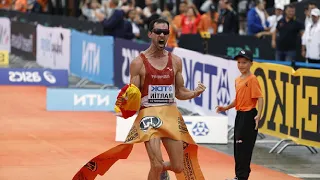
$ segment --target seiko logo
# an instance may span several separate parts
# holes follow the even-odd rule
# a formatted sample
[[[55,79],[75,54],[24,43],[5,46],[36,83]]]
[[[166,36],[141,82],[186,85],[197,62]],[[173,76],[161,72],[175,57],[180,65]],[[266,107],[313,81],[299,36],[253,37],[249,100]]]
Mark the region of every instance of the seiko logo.
[[[163,123],[160,118],[152,116],[145,116],[147,117],[143,117],[140,122],[140,129],[144,131],[146,131],[150,128],[149,127],[157,129],[157,128],[161,127]]]

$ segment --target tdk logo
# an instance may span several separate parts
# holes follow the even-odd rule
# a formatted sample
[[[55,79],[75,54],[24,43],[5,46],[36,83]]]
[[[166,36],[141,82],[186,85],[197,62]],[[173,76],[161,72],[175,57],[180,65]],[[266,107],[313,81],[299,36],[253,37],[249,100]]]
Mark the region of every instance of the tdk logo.
[[[100,72],[100,47],[94,43],[84,41],[83,43],[82,56],[82,70],[91,74],[99,74]]]
[[[217,95],[217,104],[220,106],[225,106],[231,103],[230,91],[228,79],[228,74],[226,69],[222,69],[222,73],[221,71],[219,81]],[[225,115],[226,115],[226,112],[220,112]]]
[[[155,91],[159,92],[164,91],[172,91],[172,87],[170,86],[152,86],[152,90],[150,90],[154,92]]]

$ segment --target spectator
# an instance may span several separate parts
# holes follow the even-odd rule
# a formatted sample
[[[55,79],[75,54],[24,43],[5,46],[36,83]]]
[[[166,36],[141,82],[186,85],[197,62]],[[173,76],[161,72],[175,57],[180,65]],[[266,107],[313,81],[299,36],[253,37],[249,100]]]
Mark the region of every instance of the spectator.
[[[220,0],[219,2],[219,6],[221,10],[219,17],[218,22],[218,33],[239,34],[239,27],[238,16],[236,12],[234,10],[232,6],[231,0]]]
[[[27,0],[16,0],[14,8],[14,10],[22,12],[27,12],[30,8],[31,10],[30,4],[28,4]]]
[[[264,31],[266,32],[270,31],[269,24],[268,20],[267,22],[268,15],[265,9],[265,4],[266,4],[265,0],[256,0],[256,6],[248,11],[247,18],[247,34],[250,35],[256,35],[256,34]]]
[[[151,15],[148,17],[144,19],[144,23],[146,27],[147,26],[148,27],[151,22],[156,19],[159,19],[160,18],[160,14],[158,14],[157,10],[158,8],[157,3],[156,5],[155,3],[151,5],[150,8]]]
[[[302,56],[306,58],[307,60],[307,62],[316,63],[320,63],[320,19],[319,21],[320,15],[320,10],[317,8],[313,8],[315,9],[312,9],[310,14],[312,19],[312,23],[307,26],[302,38]]]
[[[181,34],[196,34],[198,31],[198,25],[200,21],[201,17],[201,16],[194,4],[190,5],[187,11],[187,13],[186,15],[182,15],[181,24]]]
[[[169,22],[169,29],[170,31],[169,36],[167,42],[167,47],[174,48],[174,47],[178,47],[177,40],[177,35],[178,29],[174,23],[173,22],[171,13],[169,11],[165,11],[162,13],[162,17]]]
[[[275,14],[273,15],[268,17],[269,27],[271,28],[270,31],[270,32],[274,32],[276,29],[277,23],[278,23],[281,18],[282,20],[284,7],[282,5],[278,4],[276,5],[275,6]]]
[[[95,15],[95,11],[99,12],[104,13],[104,10],[100,3],[96,0],[86,0],[83,4],[81,8],[81,13],[82,11],[83,17],[84,15],[86,19],[93,22],[98,22],[99,20]]]
[[[311,10],[318,7],[316,5],[315,3],[309,3],[307,8],[307,12],[304,14],[306,14],[305,23],[305,27],[308,27],[311,23],[312,25],[312,19],[310,13],[311,15]]]
[[[145,18],[149,18],[152,14],[152,10],[153,12],[154,10],[151,9],[156,6],[154,5],[156,5],[157,9],[155,10],[158,14],[161,14],[161,10],[159,9],[157,5],[157,1],[149,0],[145,0],[145,5],[146,5],[144,9],[143,10],[143,14]],[[147,25],[149,25],[148,23]]]
[[[188,8],[188,4],[184,1],[183,1],[181,2],[180,2],[179,6],[179,10],[180,14],[176,15],[173,19],[173,23],[177,28],[177,37],[180,37],[181,29],[182,16],[186,16]]]
[[[133,10],[129,10],[128,15],[128,20],[131,24],[132,28],[132,33],[134,34],[135,38],[139,39],[140,37],[140,29],[137,23],[139,16],[137,16],[136,11],[135,9],[131,9]]]
[[[209,32],[211,34],[216,34],[217,32],[217,26],[219,15],[216,10],[215,6],[213,4],[208,8],[210,9],[204,9],[204,11],[208,11],[202,15],[201,14],[201,19],[198,26],[199,32]]]
[[[95,15],[99,20],[102,24],[104,28],[104,34],[116,37],[122,38],[126,38],[131,37],[129,38],[130,40],[133,34],[132,31],[132,26],[130,29],[131,24],[125,20],[125,13],[123,9],[118,8],[119,0],[110,0],[109,2],[109,6],[108,17],[104,14],[100,12],[95,11]]]
[[[0,0],[0,9],[5,9],[10,10],[12,6],[12,0]]]
[[[297,38],[298,36],[303,34],[303,32],[304,28],[303,23],[298,22],[294,17],[295,17],[295,7],[292,5],[288,5],[286,9],[285,10],[285,17],[284,17],[279,21],[277,25],[276,30],[272,35],[272,47],[277,49],[276,50],[276,60],[287,61],[295,61],[296,56]]]

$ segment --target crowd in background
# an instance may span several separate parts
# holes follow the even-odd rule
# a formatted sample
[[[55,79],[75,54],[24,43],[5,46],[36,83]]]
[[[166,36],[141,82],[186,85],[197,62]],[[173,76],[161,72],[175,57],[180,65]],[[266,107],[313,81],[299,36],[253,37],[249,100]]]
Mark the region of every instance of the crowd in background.
[[[53,15],[54,7],[63,7],[70,3],[78,3],[79,12],[77,17],[102,24],[104,28],[104,34],[127,39],[140,39],[141,35],[147,31],[149,23],[153,20],[159,18],[163,18],[170,22],[170,34],[168,42],[168,47],[177,47],[179,38],[182,34],[195,34],[203,32],[208,32],[213,35],[220,33],[247,35],[253,35],[258,38],[262,38],[268,36],[272,37],[272,47],[276,49],[276,59],[281,60],[291,60],[295,58],[295,51],[297,43],[295,40],[298,36],[302,38],[302,55],[311,62],[320,62],[320,28],[319,18],[320,14],[319,10],[314,3],[310,3],[305,9],[305,13],[306,17],[305,22],[300,22],[295,19],[295,7],[288,5],[293,1],[287,0],[185,0],[180,0],[178,6],[176,6],[177,0],[164,0],[160,1],[150,0],[144,0],[141,7],[141,0],[76,0],[72,1],[64,0],[0,0],[1,4],[1,8],[25,12],[44,13],[49,12]],[[272,13],[268,13],[266,9],[270,2],[275,9]],[[314,36],[316,34],[318,38],[311,38],[310,33]],[[307,30],[309,34],[304,34]]]

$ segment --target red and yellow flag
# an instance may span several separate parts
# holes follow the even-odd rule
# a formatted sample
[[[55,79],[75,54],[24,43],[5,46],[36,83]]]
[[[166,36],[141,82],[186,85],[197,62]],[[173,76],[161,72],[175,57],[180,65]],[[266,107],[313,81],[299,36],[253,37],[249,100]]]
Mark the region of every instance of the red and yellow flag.
[[[115,112],[120,116],[126,119],[132,116],[139,110],[141,101],[141,93],[139,89],[133,84],[127,84],[122,88],[117,97],[117,99],[115,107]]]

